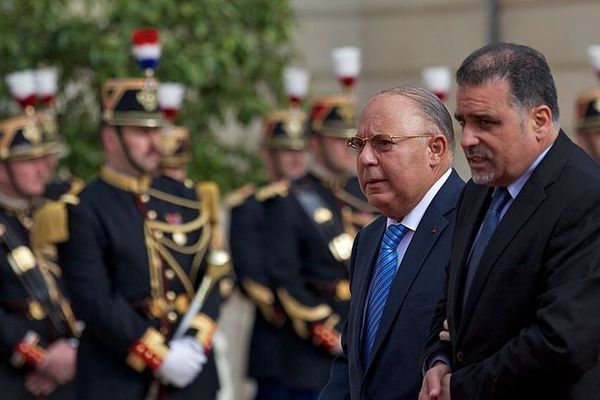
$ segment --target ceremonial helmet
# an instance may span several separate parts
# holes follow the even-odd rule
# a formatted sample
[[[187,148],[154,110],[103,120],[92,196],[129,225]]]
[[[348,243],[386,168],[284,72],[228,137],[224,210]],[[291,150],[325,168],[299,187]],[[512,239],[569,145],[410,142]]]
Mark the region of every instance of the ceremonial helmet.
[[[57,87],[58,74],[56,68],[46,67],[33,70],[25,70],[11,73],[5,78],[13,97],[22,109],[21,114],[0,121],[0,160],[27,159],[53,154],[59,157],[67,153],[67,146],[60,137],[58,132],[55,113],[53,105]]]
[[[353,92],[354,87],[358,78],[361,66],[361,55],[359,47],[347,46],[337,48],[332,51],[332,57],[336,76],[342,87],[344,93],[338,94],[321,96],[314,99],[309,116],[309,130],[310,134],[333,137],[344,138],[349,138],[356,135],[357,115],[357,104],[356,97]]]
[[[158,30],[151,28],[135,30],[132,36],[132,52],[139,66],[146,73],[144,78],[132,78],[110,79],[103,84],[101,95],[101,117],[104,125],[114,126],[162,127],[167,123],[163,113],[160,109],[158,101],[158,82],[154,75],[154,71],[158,65],[161,53]]]

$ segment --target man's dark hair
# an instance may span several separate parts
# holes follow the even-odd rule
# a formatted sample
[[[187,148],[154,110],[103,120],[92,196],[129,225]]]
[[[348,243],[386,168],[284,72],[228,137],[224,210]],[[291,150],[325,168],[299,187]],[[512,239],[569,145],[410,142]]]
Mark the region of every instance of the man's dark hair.
[[[510,43],[494,43],[485,46],[471,53],[462,63],[456,74],[456,81],[459,86],[478,86],[497,79],[504,80],[509,84],[513,104],[525,111],[540,105],[547,105],[551,110],[554,122],[558,124],[559,116],[556,87],[549,67],[544,56],[539,52],[527,46]]]

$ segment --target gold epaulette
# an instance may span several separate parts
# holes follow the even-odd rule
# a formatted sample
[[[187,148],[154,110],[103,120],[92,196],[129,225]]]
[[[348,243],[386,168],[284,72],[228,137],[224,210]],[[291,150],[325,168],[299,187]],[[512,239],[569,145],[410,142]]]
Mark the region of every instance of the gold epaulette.
[[[238,207],[244,203],[250,196],[254,194],[256,188],[254,184],[249,183],[235,190],[231,193],[226,196],[225,201],[225,205],[230,209]]]
[[[218,186],[215,182],[209,181],[205,181],[196,183],[196,191],[198,198],[199,198],[204,210],[208,213],[211,223],[215,224],[219,221],[220,195],[220,190]]]
[[[33,247],[40,247],[49,244],[56,244],[65,242],[69,239],[68,218],[66,203],[61,201],[49,201],[36,210],[33,215],[33,226],[31,230],[31,242]]]
[[[33,227],[31,231],[31,239],[32,245],[37,247],[49,244],[55,244],[65,242],[69,239],[68,220],[67,204],[76,205],[79,203],[79,195],[85,187],[84,181],[79,178],[75,177],[71,179],[69,190],[62,195],[55,201],[49,201],[45,203],[36,210],[33,215]]]
[[[290,182],[286,180],[279,180],[281,181],[274,182],[263,187],[262,187],[256,191],[256,199],[259,201],[265,201],[277,196],[284,197],[288,196],[290,186]]]

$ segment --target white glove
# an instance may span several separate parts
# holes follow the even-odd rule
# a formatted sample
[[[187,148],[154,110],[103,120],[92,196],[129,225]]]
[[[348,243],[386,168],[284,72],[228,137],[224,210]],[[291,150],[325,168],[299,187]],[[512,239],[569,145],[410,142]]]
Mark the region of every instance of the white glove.
[[[154,373],[157,377],[166,383],[179,388],[185,387],[191,383],[201,371],[207,359],[202,348],[193,337],[185,337],[172,340],[169,344],[170,349],[158,370]]]

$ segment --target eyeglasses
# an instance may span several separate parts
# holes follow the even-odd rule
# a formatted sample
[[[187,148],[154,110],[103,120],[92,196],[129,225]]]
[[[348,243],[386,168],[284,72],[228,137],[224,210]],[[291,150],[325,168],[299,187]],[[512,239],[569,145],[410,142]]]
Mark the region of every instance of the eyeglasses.
[[[430,134],[409,135],[393,136],[386,134],[377,134],[368,138],[364,138],[356,136],[347,139],[347,145],[348,151],[355,155],[359,155],[368,141],[370,142],[373,150],[378,153],[384,153],[390,151],[393,145],[405,140],[413,138],[426,137],[433,136]]]

